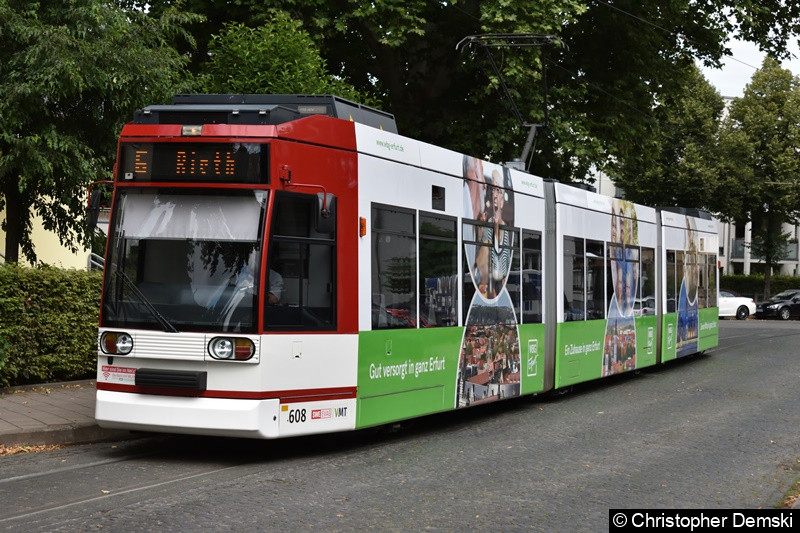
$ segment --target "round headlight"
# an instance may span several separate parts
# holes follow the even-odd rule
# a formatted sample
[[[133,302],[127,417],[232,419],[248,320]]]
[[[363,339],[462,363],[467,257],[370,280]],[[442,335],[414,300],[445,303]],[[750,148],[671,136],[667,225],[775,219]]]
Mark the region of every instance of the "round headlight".
[[[233,358],[234,352],[234,345],[230,338],[214,338],[209,345],[209,351],[211,356],[216,359],[229,359]]]
[[[126,355],[132,352],[133,344],[133,340],[131,334],[116,332],[106,332],[101,336],[100,343],[100,347],[103,352],[109,355]]]
[[[237,337],[216,337],[209,342],[208,351],[211,357],[218,360],[227,360],[246,361],[251,360],[255,353],[255,347],[253,342],[247,338]]]
[[[127,355],[132,351],[133,345],[133,339],[129,334],[125,333],[121,333],[117,335],[116,346],[117,354],[123,355]]]

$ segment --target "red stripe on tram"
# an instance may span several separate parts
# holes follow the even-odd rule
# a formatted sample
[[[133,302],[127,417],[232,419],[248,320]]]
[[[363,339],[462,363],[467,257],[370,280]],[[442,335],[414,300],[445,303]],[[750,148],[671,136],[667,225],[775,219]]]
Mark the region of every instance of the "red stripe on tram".
[[[198,397],[224,399],[248,399],[252,400],[279,399],[281,403],[320,401],[350,399],[356,398],[357,387],[339,387],[274,391],[249,391],[213,390],[199,391],[187,389],[156,387],[145,387],[114,383],[107,383],[97,382],[97,390],[131,393],[171,396]]]

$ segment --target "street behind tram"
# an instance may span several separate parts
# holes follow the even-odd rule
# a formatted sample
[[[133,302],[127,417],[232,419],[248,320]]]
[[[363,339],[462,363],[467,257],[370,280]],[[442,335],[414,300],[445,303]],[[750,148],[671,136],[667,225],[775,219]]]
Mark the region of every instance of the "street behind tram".
[[[800,393],[799,322],[721,321],[720,346],[704,354],[658,368],[578,387],[570,393],[547,399],[522,399],[432,416],[400,427],[272,441],[262,441],[161,435],[0,458],[0,529],[63,531],[98,529],[150,530],[243,529],[417,530],[421,528],[596,531],[608,527],[608,508],[767,508],[777,506],[800,476]]]

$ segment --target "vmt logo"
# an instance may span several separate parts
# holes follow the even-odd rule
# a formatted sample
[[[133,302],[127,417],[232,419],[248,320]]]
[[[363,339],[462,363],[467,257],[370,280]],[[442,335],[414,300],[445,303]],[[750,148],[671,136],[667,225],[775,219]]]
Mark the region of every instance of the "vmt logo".
[[[326,419],[334,417],[334,418],[345,417],[347,416],[347,407],[338,407],[340,408],[335,408],[315,409],[311,411],[311,419],[314,420]]]

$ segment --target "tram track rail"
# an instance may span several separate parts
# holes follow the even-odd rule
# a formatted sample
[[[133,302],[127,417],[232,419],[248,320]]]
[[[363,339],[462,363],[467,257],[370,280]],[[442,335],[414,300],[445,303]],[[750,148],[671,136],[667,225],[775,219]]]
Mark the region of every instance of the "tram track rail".
[[[195,491],[202,493],[212,487],[236,485],[241,479],[268,471],[268,483],[286,484],[291,479],[286,472],[286,464],[314,457],[317,465],[338,461],[337,450],[349,456],[364,447],[375,448],[369,444],[384,441],[375,435],[364,433],[297,438],[289,448],[284,441],[262,441],[243,439],[225,439],[174,435],[150,437],[135,441],[66,448],[39,454],[9,456],[0,462],[0,531],[37,531],[72,530],[71,524],[92,517],[100,519],[108,515],[148,506],[159,507]],[[318,457],[320,446],[327,450],[325,457]]]
[[[188,481],[208,475],[213,475],[240,467],[242,463],[230,466],[205,470],[187,475],[182,475],[152,483],[139,484],[110,491],[106,494],[84,497],[64,502],[56,502],[23,512],[19,512],[8,516],[0,516],[0,528],[12,526],[16,523],[34,518],[50,513],[60,512],[76,506],[101,502],[135,494],[144,491],[151,491],[172,484]]]
[[[21,528],[47,529],[48,517],[55,517],[62,523],[65,515],[85,515],[87,510],[94,511],[128,505],[159,492],[177,492],[169,488],[195,482],[200,478],[213,476],[216,481],[219,475],[252,463],[251,456],[232,461],[205,456],[195,447],[182,448],[188,441],[180,437],[165,437],[130,445],[132,449],[121,453],[115,449],[113,457],[90,458],[68,449],[38,457],[32,453],[20,467],[19,457],[8,458],[18,463],[13,465],[19,472],[0,477],[0,501],[4,502],[0,509],[0,530],[17,530]],[[75,464],[61,464],[69,461],[79,461]],[[104,449],[94,453],[107,453]]]

